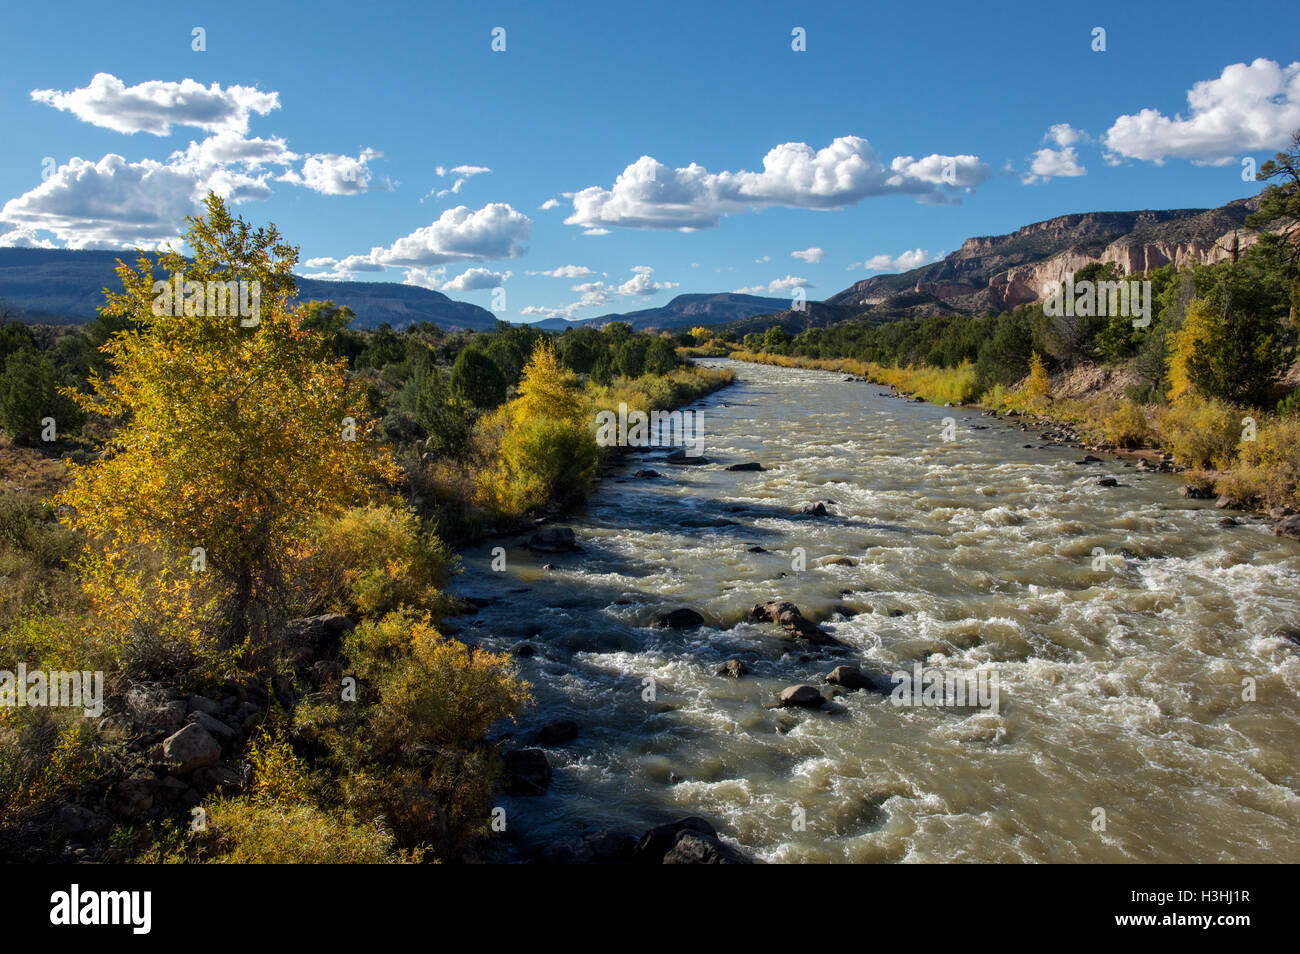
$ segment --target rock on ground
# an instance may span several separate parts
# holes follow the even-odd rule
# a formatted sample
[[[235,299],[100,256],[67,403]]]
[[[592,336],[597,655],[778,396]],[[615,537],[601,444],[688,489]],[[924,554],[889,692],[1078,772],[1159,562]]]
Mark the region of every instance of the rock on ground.
[[[162,745],[164,758],[170,763],[172,770],[179,774],[186,774],[200,767],[213,764],[220,758],[221,750],[220,745],[211,733],[196,723],[190,723],[164,740]]]

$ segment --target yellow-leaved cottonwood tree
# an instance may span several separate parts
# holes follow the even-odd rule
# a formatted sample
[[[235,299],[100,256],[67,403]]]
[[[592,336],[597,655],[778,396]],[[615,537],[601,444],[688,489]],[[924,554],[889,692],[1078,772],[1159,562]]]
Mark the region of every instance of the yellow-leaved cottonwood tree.
[[[67,508],[67,520],[92,538],[81,568],[102,619],[127,638],[151,625],[167,629],[162,638],[200,639],[208,631],[224,649],[256,641],[275,623],[288,562],[318,516],[385,496],[382,486],[400,473],[386,451],[376,445],[363,389],[317,335],[302,326],[306,308],[292,304],[297,249],[284,242],[275,227],[255,228],[232,216],[221,198],[209,194],[204,215],[190,218],[186,238],[193,255],[160,254],[156,263],[164,283],[180,273],[194,294],[191,307],[156,310],[155,263],[142,253],[135,267],[118,262],[124,292],[110,295],[102,312],[126,320],[126,328],[104,344],[112,375],[92,378],[92,395],[69,393],[85,411],[113,418],[118,427],[100,460],[72,468],[73,483],[56,501]],[[212,305],[201,293],[210,283],[257,282],[261,295],[256,315],[244,316]]]
[[[600,454],[588,410],[573,375],[563,366],[549,341],[538,340],[518,387],[518,396],[482,420],[478,436],[480,444],[490,445],[482,452],[487,459],[479,478],[479,491],[487,504],[511,516],[523,515],[554,501],[561,504],[580,497],[590,486]]]

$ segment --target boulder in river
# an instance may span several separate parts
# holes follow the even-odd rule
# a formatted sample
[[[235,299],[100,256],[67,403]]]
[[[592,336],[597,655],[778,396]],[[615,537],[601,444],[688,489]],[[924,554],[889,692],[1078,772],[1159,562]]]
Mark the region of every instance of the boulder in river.
[[[1104,477],[1096,480],[1096,485],[1102,487],[1117,487],[1118,483],[1117,479],[1113,477]]]
[[[559,745],[576,739],[579,733],[578,724],[572,720],[562,719],[551,722],[544,726],[534,735],[533,742],[538,745],[551,746]]]
[[[725,676],[738,679],[749,673],[749,668],[744,662],[738,659],[729,659],[725,664],[716,671],[717,675]]]
[[[529,540],[527,545],[530,549],[545,552],[570,552],[577,549],[576,538],[573,529],[566,527],[551,527],[534,534]]]
[[[689,816],[677,820],[652,827],[643,834],[639,840],[634,853],[636,860],[643,863],[658,864],[662,863],[665,856],[673,847],[678,836],[684,832],[693,832],[717,839],[717,833],[713,826],[705,819],[695,816]]]
[[[703,616],[693,609],[682,607],[660,614],[656,620],[656,626],[661,628],[680,629],[688,629],[705,624]]]
[[[848,689],[863,689],[871,687],[872,683],[856,666],[848,665],[838,665],[823,678],[829,684],[838,686]]]
[[[662,864],[752,864],[753,860],[715,836],[688,830],[679,833],[673,846],[663,857]]]
[[[1212,485],[1204,485],[1186,484],[1181,488],[1179,492],[1182,497],[1189,499],[1210,499],[1214,497],[1214,491]],[[1138,466],[1142,466],[1141,462]]]
[[[634,476],[637,478],[646,479],[652,479],[661,477],[662,475],[658,472],[652,469],[642,469],[635,472]]]
[[[766,469],[760,463],[751,461],[749,462],[739,463],[727,466],[725,470],[732,471],[762,471]]]
[[[503,767],[506,778],[506,790],[516,794],[541,794],[548,786],[552,776],[551,768],[544,752],[537,748],[525,748],[506,752],[503,758]]]
[[[678,450],[669,454],[665,459],[670,464],[690,466],[705,465],[710,463],[709,459],[701,455],[695,454],[688,454],[683,450]]]
[[[802,638],[814,643],[829,645],[838,644],[837,640],[803,616],[797,606],[788,600],[773,600],[753,606],[752,615],[757,621],[774,622],[791,634],[791,638]]]
[[[804,684],[800,684],[787,687],[780,692],[778,699],[780,706],[785,707],[817,708],[824,704],[825,698],[819,690],[812,686]]]
[[[827,516],[828,512],[824,503],[819,501],[810,503],[804,505],[801,510],[801,514],[812,516]]]

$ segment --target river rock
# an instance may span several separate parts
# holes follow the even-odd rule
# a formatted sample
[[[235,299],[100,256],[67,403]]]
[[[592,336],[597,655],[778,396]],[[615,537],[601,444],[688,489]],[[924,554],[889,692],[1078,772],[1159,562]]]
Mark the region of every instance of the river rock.
[[[775,622],[795,638],[802,638],[817,644],[835,645],[839,642],[803,616],[797,606],[788,600],[773,600],[755,606],[752,611],[753,616],[757,621]]]
[[[717,837],[716,829],[707,821],[697,816],[689,816],[674,821],[655,826],[645,832],[639,840],[634,853],[635,859],[642,863],[659,864],[673,847],[679,834],[685,831],[703,834],[713,838]]]
[[[746,664],[742,661],[737,659],[729,659],[725,664],[716,671],[717,675],[725,676],[738,679],[748,674],[750,670]]]
[[[1118,483],[1117,479],[1113,477],[1104,477],[1096,480],[1096,485],[1102,487],[1117,487]]]
[[[538,745],[553,746],[562,744],[576,739],[579,733],[579,727],[573,720],[561,719],[550,723],[544,726],[534,735],[533,742]]]
[[[725,469],[729,471],[762,471],[766,469],[758,462],[745,462],[727,466]]]
[[[825,699],[819,690],[812,686],[804,684],[787,687],[780,692],[778,699],[780,706],[785,707],[817,708],[824,704]]]
[[[642,479],[652,479],[661,477],[662,475],[658,472],[652,469],[642,469],[635,472],[634,477]]]
[[[1274,526],[1273,531],[1275,535],[1287,537],[1300,540],[1300,514],[1296,514],[1285,518],[1281,520]]]
[[[163,755],[173,771],[179,774],[186,774],[198,768],[215,763],[220,758],[221,750],[220,745],[210,732],[196,723],[191,723],[162,741]]]
[[[746,548],[746,552],[751,553],[764,553],[768,552],[765,548],[760,545],[752,545]]]
[[[801,514],[812,516],[827,516],[828,512],[824,503],[820,501],[806,504],[801,509]]]
[[[829,684],[843,687],[849,689],[863,689],[871,687],[872,683],[868,679],[856,666],[848,665],[838,665],[823,678]]]
[[[694,466],[703,465],[710,463],[709,459],[701,455],[694,455],[688,454],[683,450],[678,450],[671,453],[665,458],[666,462],[676,465]]]
[[[1189,499],[1210,499],[1214,497],[1214,491],[1212,486],[1187,484],[1181,488],[1179,492],[1182,497]],[[1139,463],[1139,467],[1144,467],[1145,459]]]
[[[570,528],[566,527],[551,527],[534,534],[529,540],[527,545],[530,549],[545,552],[571,552],[577,548],[575,532]]]
[[[703,625],[705,621],[702,615],[690,608],[678,608],[668,612],[662,613],[656,618],[656,626],[661,628],[680,629],[688,629]]]
[[[539,794],[545,791],[551,781],[552,771],[545,754],[540,748],[526,748],[506,752],[503,758],[503,766],[506,778],[506,790],[516,794]]]
[[[664,856],[662,864],[753,864],[752,860],[741,852],[713,836],[693,831],[682,831],[678,835],[673,846]]]

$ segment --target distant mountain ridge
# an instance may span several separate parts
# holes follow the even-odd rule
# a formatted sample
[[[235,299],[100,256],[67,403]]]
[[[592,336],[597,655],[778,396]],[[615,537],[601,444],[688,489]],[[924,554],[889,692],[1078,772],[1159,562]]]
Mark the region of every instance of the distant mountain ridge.
[[[709,326],[727,323],[763,314],[770,314],[789,306],[790,300],[735,293],[693,293],[679,295],[663,306],[626,313],[612,313],[590,319],[574,320],[551,318],[537,323],[537,327],[549,330],[559,330],[586,325],[598,326],[615,321],[627,322],[634,330],[667,329],[700,325]]]
[[[48,323],[79,323],[92,320],[104,301],[103,288],[121,288],[115,269],[116,259],[132,262],[135,256],[129,251],[0,248],[0,299],[24,321]],[[445,330],[464,329],[493,330],[499,320],[491,311],[472,304],[456,301],[437,291],[400,283],[331,281],[295,276],[299,291],[298,300],[332,300],[357,312],[357,325],[372,328],[386,322],[396,327],[429,320]]]
[[[972,237],[942,260],[901,273],[873,275],[822,301],[808,301],[796,312],[788,299],[726,293],[681,293],[663,306],[572,321],[556,317],[537,322],[534,327],[555,331],[623,320],[639,331],[681,329],[701,324],[743,334],[779,324],[791,333],[854,318],[878,323],[929,314],[1001,312],[1040,299],[1043,287],[1095,261],[1116,262],[1127,275],[1165,265],[1210,264],[1227,259],[1257,240],[1257,233],[1245,227],[1245,218],[1258,207],[1258,198],[1240,199],[1218,208],[1074,213],[1032,223],[1005,235]],[[103,287],[119,287],[113,263],[130,252],[0,248],[0,300],[28,321],[62,323],[90,320],[102,302]],[[445,329],[493,330],[499,319],[490,311],[417,286],[385,282],[345,282],[297,277],[300,300],[332,300],[355,310],[359,327],[373,327],[385,322],[397,328],[428,320]]]
[[[1258,233],[1245,227],[1245,218],[1258,207],[1258,198],[1238,199],[1220,208],[1077,213],[1032,223],[1005,235],[972,237],[940,261],[897,274],[883,274],[866,278],[820,303],[809,302],[801,313],[790,310],[731,323],[726,329],[742,334],[779,324],[792,333],[853,318],[879,323],[914,316],[949,313],[981,314],[1006,310],[1041,299],[1043,287],[1096,261],[1117,263],[1125,274],[1140,273],[1165,265],[1211,264],[1225,260],[1257,241]]]

